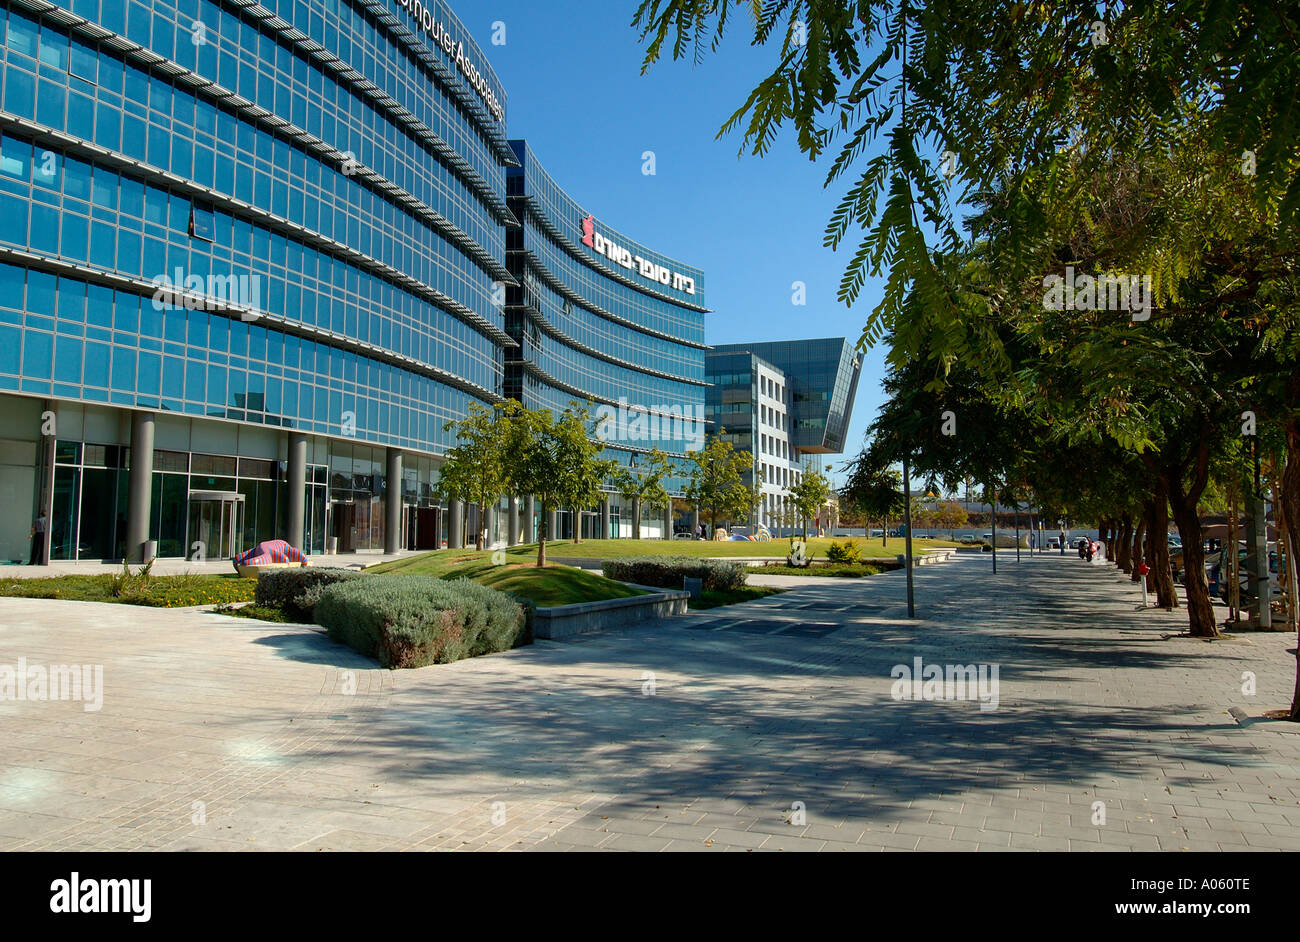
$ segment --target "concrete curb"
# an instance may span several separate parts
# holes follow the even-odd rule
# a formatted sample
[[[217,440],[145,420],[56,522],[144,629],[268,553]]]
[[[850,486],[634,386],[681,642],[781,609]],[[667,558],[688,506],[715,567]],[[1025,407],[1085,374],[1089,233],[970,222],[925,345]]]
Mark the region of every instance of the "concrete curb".
[[[643,590],[648,594],[633,597],[571,604],[537,609],[534,617],[533,638],[545,640],[562,640],[567,637],[680,615],[686,612],[690,596],[688,592],[622,583]]]

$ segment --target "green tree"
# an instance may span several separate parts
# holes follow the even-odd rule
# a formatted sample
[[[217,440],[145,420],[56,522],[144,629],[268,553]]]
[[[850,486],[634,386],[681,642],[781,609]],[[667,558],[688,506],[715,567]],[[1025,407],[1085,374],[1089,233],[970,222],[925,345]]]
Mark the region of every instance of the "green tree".
[[[441,500],[458,500],[477,505],[480,525],[474,537],[476,550],[484,550],[488,506],[496,503],[507,490],[506,454],[511,438],[509,411],[501,406],[487,407],[472,402],[466,418],[445,423],[445,431],[455,431],[457,442],[448,452],[433,490]]]
[[[812,470],[804,470],[794,485],[789,488],[789,502],[793,507],[802,522],[802,539],[807,540],[807,520],[818,514],[830,495],[830,485],[825,476],[818,471]]]
[[[510,493],[532,494],[540,506],[537,567],[546,566],[546,545],[549,538],[549,512],[560,507],[585,507],[599,499],[600,486],[612,470],[612,463],[599,458],[603,446],[594,439],[590,411],[573,403],[557,421],[549,409],[529,410],[513,400],[504,406],[510,419],[508,446],[507,478]]]
[[[901,474],[886,462],[882,463],[877,455],[865,451],[844,464],[846,479],[839,496],[842,506],[851,508],[854,513],[861,514],[868,529],[871,520],[878,519],[882,521],[882,546],[887,544],[890,518],[902,512],[905,504],[902,488]]]
[[[962,505],[952,500],[946,500],[939,505],[936,515],[936,523],[938,527],[948,530],[950,539],[952,538],[955,529],[965,527],[969,519],[969,513]]]
[[[646,455],[641,456],[631,465],[617,468],[611,478],[613,485],[623,498],[631,503],[633,519],[633,539],[640,540],[640,529],[642,508],[660,509],[668,507],[672,499],[663,483],[673,469],[667,455],[656,448]]]
[[[691,462],[687,498],[706,511],[710,524],[710,533],[715,532],[718,518],[748,520],[759,499],[758,489],[744,485],[744,475],[752,470],[752,458],[748,453],[736,451],[733,445],[722,438],[726,429],[720,428],[717,434],[709,438],[704,448],[691,452],[688,458]]]
[[[616,461],[601,458],[604,447],[598,437],[599,425],[605,418],[593,419],[590,408],[572,402],[555,425],[559,462],[558,475],[554,495],[560,506],[570,507],[574,516],[573,543],[581,543],[581,511],[598,502],[602,496],[602,486],[619,469]]]
[[[1186,120],[1185,103],[1194,101],[1205,117],[1204,152],[1224,155],[1253,174],[1249,205],[1275,212],[1285,228],[1293,232],[1300,209],[1300,111],[1293,106],[1300,79],[1300,12],[1280,4],[1235,5],[1196,0],[1099,6],[1091,0],[1033,4],[1009,0],[857,0],[835,4],[814,0],[641,0],[633,21],[646,45],[643,72],[664,56],[700,59],[719,46],[736,17],[749,17],[752,45],[771,48],[775,66],[723,125],[718,135],[741,131],[740,149],[762,157],[789,125],[797,148],[814,161],[834,152],[826,173],[826,187],[850,181],[826,229],[825,244],[836,249],[857,229],[863,233],[840,284],[839,298],[853,304],[870,276],[887,276],[881,301],[868,317],[864,338],[873,342],[892,331],[895,366],[924,346],[941,362],[969,356],[974,334],[969,296],[939,255],[963,244],[960,207],[1000,187],[1008,195],[1021,237],[1009,248],[1013,262],[1035,252],[1053,218],[1040,212],[1031,178],[1053,178],[1057,166],[1078,161],[1086,174],[1118,150],[1139,156],[1160,155]],[[1145,217],[1139,232],[1146,245],[1188,247],[1187,218]]]

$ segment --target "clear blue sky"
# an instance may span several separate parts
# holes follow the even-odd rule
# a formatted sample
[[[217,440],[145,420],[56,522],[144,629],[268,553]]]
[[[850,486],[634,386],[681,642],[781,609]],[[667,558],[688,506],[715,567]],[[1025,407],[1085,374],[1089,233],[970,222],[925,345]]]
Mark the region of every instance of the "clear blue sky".
[[[643,48],[630,24],[637,0],[491,0],[450,0],[455,12],[476,37],[506,88],[509,137],[526,137],[543,166],[582,205],[636,240],[705,271],[707,294],[706,338],[711,344],[844,335],[856,343],[868,312],[880,298],[880,282],[870,282],[853,310],[836,300],[836,289],[855,242],[834,253],[822,246],[823,231],[843,185],[824,191],[825,159],[815,166],[800,154],[788,133],[764,158],[738,157],[739,135],[715,139],[720,127],[773,65],[777,47],[751,48],[752,25],[739,10],[720,49],[701,63],[662,61],[641,76]],[[882,400],[883,351],[877,347],[866,354],[845,454],[857,454],[865,428]],[[799,280],[807,285],[807,306],[793,306],[791,284]],[[642,153],[654,151],[657,175],[642,175]],[[492,46],[492,23],[506,24],[506,45]]]

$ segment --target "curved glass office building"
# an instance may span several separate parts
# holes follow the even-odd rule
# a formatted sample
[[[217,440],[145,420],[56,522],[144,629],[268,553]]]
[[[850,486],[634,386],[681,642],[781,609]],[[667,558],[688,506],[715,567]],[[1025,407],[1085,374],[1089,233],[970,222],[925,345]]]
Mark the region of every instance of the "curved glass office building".
[[[482,52],[442,0],[59,0],[7,0],[0,9],[0,493],[13,511],[0,522],[0,560],[141,558],[142,554],[227,556],[260,540],[282,537],[311,551],[435,546],[452,526],[428,492],[449,437],[443,424],[503,395],[506,364],[517,358],[505,323],[507,171],[516,161],[505,135],[506,96]],[[46,543],[28,536],[37,518]]]
[[[634,469],[644,454],[656,448],[668,454],[679,472],[665,482],[671,494],[680,495],[685,487],[684,468],[687,453],[703,446],[705,426],[704,278],[701,272],[632,240],[583,207],[555,183],[522,140],[510,142],[517,162],[507,173],[509,205],[519,224],[508,231],[508,265],[516,283],[507,293],[506,329],[517,346],[507,352],[505,390],[528,407],[562,411],[571,401],[590,402],[601,424],[606,456]],[[561,511],[551,533],[569,537],[577,525],[588,538],[632,535],[631,507],[613,491],[598,507],[583,512],[580,521]],[[644,536],[672,534],[672,515],[646,509],[639,532]]]

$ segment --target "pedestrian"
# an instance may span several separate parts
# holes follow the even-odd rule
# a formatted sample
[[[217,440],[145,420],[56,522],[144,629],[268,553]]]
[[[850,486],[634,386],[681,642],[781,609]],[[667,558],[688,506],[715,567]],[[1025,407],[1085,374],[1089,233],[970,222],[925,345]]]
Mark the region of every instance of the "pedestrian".
[[[1059,534],[1060,555],[1065,555],[1067,536],[1066,532],[1063,528]]]
[[[47,522],[46,514],[42,508],[31,529],[31,550],[29,560],[29,565],[39,565],[43,555]]]

